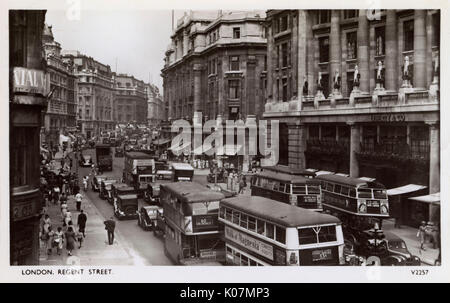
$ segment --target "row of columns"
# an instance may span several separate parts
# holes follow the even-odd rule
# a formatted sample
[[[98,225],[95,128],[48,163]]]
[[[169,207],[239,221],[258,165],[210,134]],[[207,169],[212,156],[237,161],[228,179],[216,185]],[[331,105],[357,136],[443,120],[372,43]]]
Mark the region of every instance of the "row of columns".
[[[430,152],[429,156],[430,160],[429,167],[429,188],[430,194],[440,192],[440,129],[438,121],[425,122],[429,127],[429,132]],[[289,166],[292,168],[306,169],[305,155],[307,136],[307,125],[298,122],[296,123],[289,124]],[[359,172],[359,165],[357,155],[360,151],[361,133],[361,125],[351,121],[347,122],[350,127],[350,177],[360,177]]]

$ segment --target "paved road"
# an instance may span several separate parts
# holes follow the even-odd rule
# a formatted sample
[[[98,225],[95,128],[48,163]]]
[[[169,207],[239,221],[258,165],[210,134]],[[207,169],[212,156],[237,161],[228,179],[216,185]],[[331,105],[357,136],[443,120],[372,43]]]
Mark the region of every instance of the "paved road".
[[[127,245],[134,253],[138,254],[140,258],[145,263],[142,265],[174,265],[164,254],[164,240],[161,238],[154,237],[153,232],[142,230],[137,224],[137,220],[126,220],[120,221],[116,220],[116,228],[125,240]],[[87,195],[105,219],[113,216],[113,206],[106,201],[99,198],[98,193],[88,189]],[[109,177],[114,178],[119,180],[121,178],[124,165],[124,158],[113,158],[113,172],[104,172]],[[91,168],[79,167],[79,175],[80,181],[84,175],[89,175]],[[84,150],[82,153],[91,154],[94,160],[95,158],[95,149]],[[139,206],[147,204],[141,199],[139,199]]]

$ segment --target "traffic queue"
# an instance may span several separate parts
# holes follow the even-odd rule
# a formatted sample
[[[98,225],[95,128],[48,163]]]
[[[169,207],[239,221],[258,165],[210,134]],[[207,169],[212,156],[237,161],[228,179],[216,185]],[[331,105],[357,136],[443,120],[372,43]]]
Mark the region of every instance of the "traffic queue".
[[[134,219],[143,230],[152,230],[155,236],[163,237],[165,254],[176,264],[187,265],[243,265],[247,266],[286,265],[299,266],[324,265],[421,265],[420,259],[409,252],[404,241],[396,235],[382,230],[383,219],[389,218],[389,203],[385,187],[375,180],[366,180],[333,173],[319,174],[309,170],[295,170],[280,166],[265,167],[249,176],[251,196],[228,191],[216,184],[227,180],[228,169],[213,168],[207,177],[208,187],[194,181],[194,168],[188,163],[169,162],[160,158],[151,150],[137,149],[133,140],[140,141],[139,136],[132,135],[123,148],[124,168],[121,180],[111,179],[99,173],[90,180],[92,189],[99,192],[99,196],[113,206],[115,216],[119,219]],[[106,157],[112,155],[111,142],[106,149],[104,141],[97,145],[101,150],[101,158],[97,157],[97,164],[106,163],[103,169],[109,170]],[[139,208],[139,199],[147,204]],[[121,151],[119,146],[115,154]],[[85,156],[80,161],[87,161]]]

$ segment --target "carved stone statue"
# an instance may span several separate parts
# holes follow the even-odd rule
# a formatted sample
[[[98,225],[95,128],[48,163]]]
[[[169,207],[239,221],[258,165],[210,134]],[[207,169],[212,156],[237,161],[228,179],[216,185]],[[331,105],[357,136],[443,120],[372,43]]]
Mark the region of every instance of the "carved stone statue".
[[[339,90],[340,89],[341,81],[341,77],[339,76],[339,72],[337,69],[335,72],[334,78],[333,82],[334,80],[334,89],[335,89]]]
[[[413,70],[411,64],[410,66],[409,57],[407,56],[405,56],[405,61],[403,67],[403,80],[411,80],[411,79],[413,75]]]
[[[355,65],[354,73],[353,84],[354,87],[359,87],[360,81],[360,74],[358,69],[358,65]]]
[[[439,76],[439,58],[440,57],[436,56],[434,61],[434,65],[433,74],[435,76]]]
[[[306,77],[304,77],[303,93],[303,95],[308,95],[308,83],[306,79]]]
[[[322,91],[323,89],[321,82],[322,80],[322,74],[319,70],[317,84],[317,90],[318,90]]]
[[[383,65],[381,61],[378,61],[377,70],[376,84],[377,83],[381,83],[385,81],[383,81],[384,79],[384,74]]]

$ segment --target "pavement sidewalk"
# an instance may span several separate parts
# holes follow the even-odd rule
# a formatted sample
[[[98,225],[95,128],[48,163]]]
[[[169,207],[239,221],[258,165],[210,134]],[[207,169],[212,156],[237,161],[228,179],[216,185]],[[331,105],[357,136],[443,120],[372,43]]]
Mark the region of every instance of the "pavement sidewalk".
[[[399,228],[394,227],[394,219],[388,219],[383,221],[382,229],[390,232],[396,235],[405,241],[407,247],[411,254],[418,256],[422,262],[428,265],[433,265],[437,258],[439,254],[439,249],[433,249],[432,244],[428,243],[424,244],[425,250],[420,250],[420,244],[419,239],[417,236],[417,229],[407,226],[403,225]]]
[[[56,254],[56,249],[53,249],[52,255],[48,255],[45,248],[45,243],[41,241],[40,246],[40,265],[71,265],[89,266],[112,265],[133,265],[139,261],[128,248],[125,241],[116,228],[114,245],[109,245],[107,239],[107,233],[104,227],[104,223],[105,219],[83,191],[82,190],[83,200],[81,207],[87,216],[86,231],[86,236],[80,249],[77,242],[76,247],[72,252],[73,256],[68,256],[65,246],[60,256]],[[49,214],[52,224],[53,230],[57,230],[58,227],[62,227],[62,217],[59,203],[55,205],[51,201],[46,209],[46,213]],[[76,209],[75,196],[68,196],[68,209],[72,214],[72,220],[77,232],[77,218],[79,213]],[[78,166],[76,163],[72,168],[73,173],[77,171]],[[62,157],[62,153],[56,154]],[[72,152],[69,156],[73,157]]]

